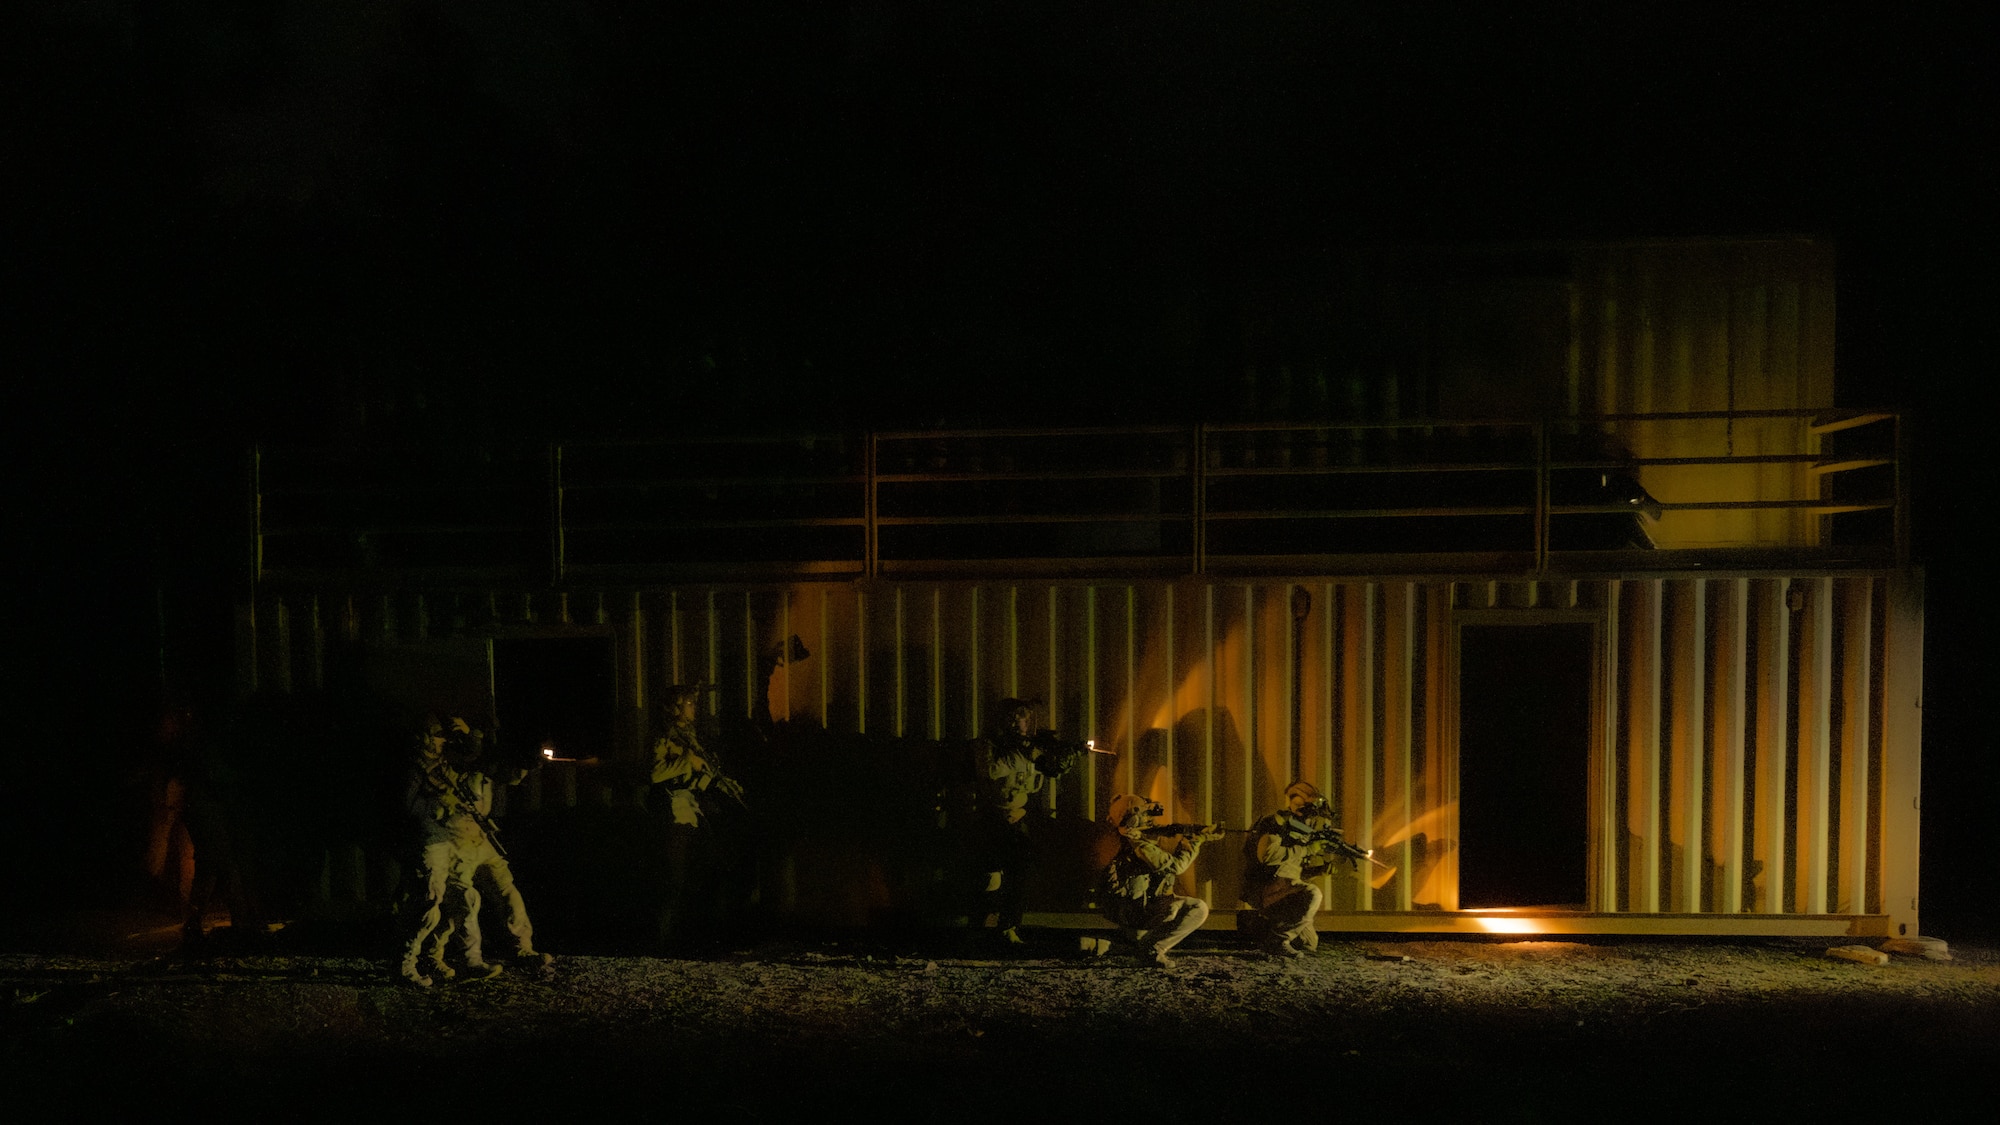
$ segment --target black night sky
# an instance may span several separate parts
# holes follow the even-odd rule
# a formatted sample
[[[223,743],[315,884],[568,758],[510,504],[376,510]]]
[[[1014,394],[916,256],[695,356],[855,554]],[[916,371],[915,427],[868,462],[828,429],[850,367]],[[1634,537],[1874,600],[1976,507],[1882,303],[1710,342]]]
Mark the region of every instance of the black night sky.
[[[6,145],[16,627],[7,666],[18,718],[3,808],[17,845],[102,835],[102,796],[161,690],[160,619],[168,622],[167,680],[197,696],[227,682],[229,585],[240,575],[241,459],[252,440],[475,440],[653,432],[680,427],[1194,420],[1212,408],[1217,373],[1230,369],[1232,295],[1306,276],[1342,248],[1397,243],[1790,233],[1830,237],[1840,253],[1838,384],[1843,402],[1909,410],[1916,452],[1917,546],[1930,583],[1925,762],[1925,927],[1950,938],[1993,925],[1988,799],[2000,779],[1980,705],[1993,681],[1991,598],[1973,561],[1993,478],[1983,428],[1994,301],[1984,36],[1937,10],[1836,17],[1824,4],[1747,4],[1701,16],[1675,6],[1478,4],[933,2],[617,4],[588,0],[323,4],[291,0],[19,0],[5,52],[17,85]],[[28,871],[31,889],[73,874]]]

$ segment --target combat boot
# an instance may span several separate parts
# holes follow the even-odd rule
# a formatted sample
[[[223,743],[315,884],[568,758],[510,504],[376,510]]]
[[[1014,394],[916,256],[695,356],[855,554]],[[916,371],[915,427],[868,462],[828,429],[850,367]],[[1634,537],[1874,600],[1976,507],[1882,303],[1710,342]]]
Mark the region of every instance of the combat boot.
[[[427,989],[432,987],[433,982],[431,978],[420,971],[414,953],[404,959],[400,966],[399,973],[401,979],[414,986]]]
[[[1294,947],[1289,940],[1279,937],[1262,943],[1263,952],[1270,957],[1280,959],[1300,959],[1306,956],[1304,952]]]

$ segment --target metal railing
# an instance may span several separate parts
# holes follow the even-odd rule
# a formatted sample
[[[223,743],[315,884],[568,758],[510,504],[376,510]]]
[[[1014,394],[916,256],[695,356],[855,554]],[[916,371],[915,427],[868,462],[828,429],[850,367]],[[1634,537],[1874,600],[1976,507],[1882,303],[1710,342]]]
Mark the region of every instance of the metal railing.
[[[1548,421],[1490,420],[1336,421],[737,437],[679,434],[652,441],[473,450],[259,449],[252,460],[257,575],[261,578],[411,579],[535,574],[549,582],[945,575],[967,573],[1132,574],[1600,570],[1700,565],[1724,556],[1742,565],[1890,564],[1908,559],[1901,425],[1892,412],[1764,411],[1622,414]]]

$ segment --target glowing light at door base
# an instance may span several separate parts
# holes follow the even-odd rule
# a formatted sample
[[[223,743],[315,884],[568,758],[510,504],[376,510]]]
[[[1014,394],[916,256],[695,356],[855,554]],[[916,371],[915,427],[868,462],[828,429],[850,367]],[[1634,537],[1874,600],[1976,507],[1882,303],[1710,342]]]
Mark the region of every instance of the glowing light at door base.
[[[1466,912],[1474,915],[1474,923],[1483,931],[1488,933],[1509,934],[1538,933],[1542,931],[1543,927],[1540,920],[1531,916],[1492,913],[1474,910]]]

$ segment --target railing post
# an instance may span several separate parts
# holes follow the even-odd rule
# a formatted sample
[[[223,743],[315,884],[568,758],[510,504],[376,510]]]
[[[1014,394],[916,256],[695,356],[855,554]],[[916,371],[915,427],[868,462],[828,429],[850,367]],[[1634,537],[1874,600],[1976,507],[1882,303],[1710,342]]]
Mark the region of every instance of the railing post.
[[[1550,515],[1550,448],[1548,436],[1548,422],[1540,419],[1533,424],[1536,450],[1534,514],[1533,518],[1535,569],[1537,574],[1545,574],[1549,567]]]
[[[878,501],[879,475],[879,432],[870,430],[865,443],[864,526],[864,575],[871,579],[879,575],[879,505]]]
[[[249,697],[259,686],[260,659],[256,613],[263,568],[263,539],[261,465],[261,445],[253,444],[249,450],[246,464],[248,492],[246,497],[248,544],[246,581],[240,602],[235,607],[236,686],[239,697]]]
[[[1190,493],[1191,497],[1191,556],[1192,574],[1197,577],[1205,573],[1207,525],[1206,521],[1207,441],[1208,428],[1206,423],[1196,423],[1191,439]]]
[[[1892,543],[1898,567],[1909,565],[1911,554],[1911,530],[1909,524],[1909,477],[1906,471],[1906,431],[1903,414],[1897,412],[1889,420],[1893,428],[1892,445],[1893,464],[1892,469],[1893,508]]]
[[[249,486],[250,576],[250,585],[253,596],[262,578],[264,569],[264,535],[262,515],[262,492],[261,473],[262,455],[261,444],[253,444],[250,449],[248,466]]]
[[[550,555],[551,587],[559,588],[566,582],[566,546],[564,516],[563,446],[560,442],[549,444],[548,453]]]

